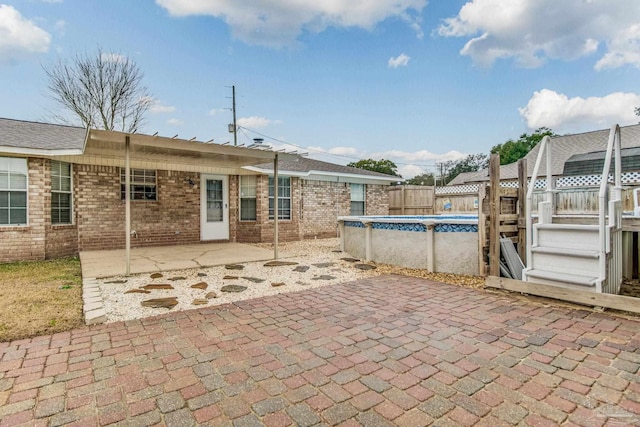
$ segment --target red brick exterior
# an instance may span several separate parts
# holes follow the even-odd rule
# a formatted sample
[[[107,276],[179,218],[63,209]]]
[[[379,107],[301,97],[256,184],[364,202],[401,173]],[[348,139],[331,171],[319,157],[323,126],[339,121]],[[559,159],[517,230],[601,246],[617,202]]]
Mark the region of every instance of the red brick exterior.
[[[235,195],[236,203],[236,208],[232,221],[237,222],[237,228],[236,241],[244,243],[267,242],[272,242],[274,238],[274,221],[268,219],[268,208],[269,204],[268,187],[268,176],[262,175],[257,177],[256,188],[256,208],[257,212],[256,217],[256,221],[239,221],[239,197],[237,191]],[[278,231],[279,241],[293,241],[302,239],[301,221],[300,198],[302,193],[301,188],[301,180],[293,176],[290,181],[291,189],[291,220],[280,220],[278,223]],[[234,177],[237,183],[238,177]]]
[[[83,250],[120,249],[125,247],[125,204],[120,198],[120,172],[119,167],[73,164],[73,225],[51,225],[51,171],[49,159],[29,158],[28,163],[29,172],[28,193],[28,225],[23,227],[0,227],[0,262],[47,259],[74,255]],[[200,243],[200,173],[156,170],[158,201],[131,201],[131,230],[136,232],[130,241],[133,247]],[[337,236],[337,216],[350,214],[350,187],[348,183],[322,182],[291,177],[291,220],[279,220],[279,240],[284,242],[308,238]],[[248,243],[272,242],[274,237],[274,221],[268,219],[268,176],[257,176],[257,221],[239,221],[239,176],[229,176],[229,240]],[[388,215],[388,201],[386,187],[381,185],[366,185],[366,215]]]
[[[157,201],[131,201],[131,231],[136,233],[131,237],[131,246],[136,247],[196,243],[200,241],[200,207],[199,174],[193,173],[156,170],[157,190]],[[118,167],[74,165],[77,170],[76,197],[78,233],[78,250],[87,250],[125,248],[125,204],[120,195],[120,172]],[[194,185],[188,184],[190,178]]]
[[[331,182],[307,180],[303,180],[302,185],[303,218],[301,222],[303,238],[325,238],[338,236],[337,223],[337,217],[349,215],[351,208],[350,184],[342,182]],[[389,206],[386,186],[366,184],[365,215],[388,215]]]

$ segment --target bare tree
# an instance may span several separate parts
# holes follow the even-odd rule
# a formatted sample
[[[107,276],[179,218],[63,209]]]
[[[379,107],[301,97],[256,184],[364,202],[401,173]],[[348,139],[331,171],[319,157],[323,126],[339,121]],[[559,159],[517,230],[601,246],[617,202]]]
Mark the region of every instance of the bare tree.
[[[49,81],[48,88],[53,99],[78,117],[84,126],[109,130],[116,130],[132,133],[137,131],[144,121],[144,116],[153,101],[146,88],[142,83],[143,73],[133,61],[119,54],[108,54],[99,49],[95,55],[78,55],[67,61],[61,60],[50,68],[43,67]]]

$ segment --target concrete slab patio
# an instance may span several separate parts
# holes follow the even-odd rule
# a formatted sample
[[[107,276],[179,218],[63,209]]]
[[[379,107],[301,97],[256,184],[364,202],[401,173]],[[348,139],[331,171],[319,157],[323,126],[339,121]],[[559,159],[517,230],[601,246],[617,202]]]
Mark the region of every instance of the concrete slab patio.
[[[141,320],[88,327],[54,335],[0,344],[0,426],[74,425],[79,426],[109,425],[318,426],[531,425],[632,425],[640,423],[640,322],[636,319],[537,302],[507,294],[470,289],[402,276],[382,276],[313,290],[242,301],[230,305],[179,312]]]
[[[135,248],[131,249],[131,273],[136,274],[214,266],[227,264],[269,260],[273,258],[274,253],[272,249],[266,249],[239,243],[206,243],[202,244],[181,245]],[[83,277],[88,278],[110,277],[125,274],[126,268],[125,250],[102,250],[98,251],[80,251],[80,257]]]

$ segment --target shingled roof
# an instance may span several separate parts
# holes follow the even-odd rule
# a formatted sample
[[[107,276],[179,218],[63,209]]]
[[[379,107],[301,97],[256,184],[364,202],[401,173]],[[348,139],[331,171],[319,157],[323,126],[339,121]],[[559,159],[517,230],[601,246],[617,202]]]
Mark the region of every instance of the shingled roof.
[[[381,173],[322,161],[300,156],[297,161],[279,161],[278,165],[279,173],[298,176],[327,175],[349,177],[358,177],[393,182],[401,180],[401,177]],[[273,163],[266,163],[248,168],[246,168],[266,174],[273,172]]]
[[[559,136],[551,138],[552,161],[551,166],[552,175],[557,176],[563,175],[565,163],[572,155],[591,153],[606,150],[610,129],[601,130],[569,135]],[[635,148],[640,147],[640,124],[620,127],[622,148]],[[488,169],[461,174],[447,185],[457,185],[469,183],[489,181]],[[518,178],[517,161],[500,167],[500,180],[514,180]],[[540,147],[538,143],[525,157],[527,161],[528,177],[532,175]],[[538,173],[540,177],[546,174],[546,162],[543,160]]]
[[[71,126],[16,120],[12,119],[0,118],[0,151],[7,151],[23,152],[34,151],[43,152],[66,151],[73,151],[82,152],[86,138],[87,130],[83,128]]]

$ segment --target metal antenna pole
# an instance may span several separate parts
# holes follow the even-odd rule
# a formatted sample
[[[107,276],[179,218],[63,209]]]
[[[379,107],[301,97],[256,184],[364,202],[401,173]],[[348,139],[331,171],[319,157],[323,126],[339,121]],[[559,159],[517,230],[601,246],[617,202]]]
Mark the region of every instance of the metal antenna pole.
[[[237,131],[236,110],[236,102],[235,89],[235,85],[233,85],[232,88],[232,103],[233,121],[234,133],[234,145],[237,145]]]

